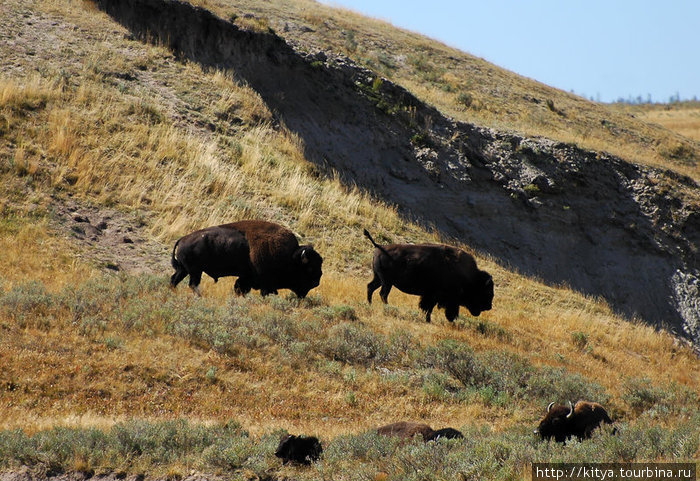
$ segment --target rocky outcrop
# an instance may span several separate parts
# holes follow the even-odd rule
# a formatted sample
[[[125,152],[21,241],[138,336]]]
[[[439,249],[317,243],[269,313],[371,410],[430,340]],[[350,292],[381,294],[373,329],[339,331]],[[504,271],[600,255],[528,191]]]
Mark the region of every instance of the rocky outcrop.
[[[142,39],[166,43],[179,55],[208,67],[228,69],[255,89],[284,123],[304,140],[307,157],[321,167],[339,172],[343,178],[400,207],[407,216],[429,224],[520,271],[555,284],[564,283],[586,294],[604,297],[615,310],[700,341],[698,297],[700,226],[700,190],[692,179],[670,172],[629,163],[615,157],[542,138],[530,138],[453,121],[400,87],[352,63],[349,59],[323,51],[301,53],[271,32],[247,32],[203,9],[174,0],[95,0],[100,7]]]

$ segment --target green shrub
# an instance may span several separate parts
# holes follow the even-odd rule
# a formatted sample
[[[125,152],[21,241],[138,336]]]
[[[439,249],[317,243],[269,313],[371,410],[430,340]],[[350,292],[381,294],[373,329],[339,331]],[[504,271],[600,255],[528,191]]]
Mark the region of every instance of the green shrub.
[[[0,310],[8,317],[18,320],[21,327],[26,327],[30,325],[34,327],[47,328],[49,324],[49,320],[45,318],[50,314],[50,310],[56,303],[56,298],[47,291],[43,283],[39,281],[29,281],[15,286],[0,295]]]
[[[468,108],[472,106],[473,100],[473,96],[469,93],[467,92],[463,92],[458,95],[457,100],[458,103]]]
[[[448,373],[460,382],[465,386],[479,386],[484,384],[487,379],[487,374],[470,347],[466,344],[453,340],[442,340],[437,345],[427,347],[422,357],[421,364],[425,367],[433,368]]]
[[[672,382],[662,387],[654,384],[649,378],[643,377],[639,378],[629,378],[624,382],[622,397],[637,414],[648,410],[652,415],[674,413],[681,413],[696,414],[698,410],[698,394],[686,387]]]
[[[326,320],[335,320],[356,321],[358,318],[355,310],[353,307],[346,305],[336,305],[334,306],[324,306],[315,308],[314,312]]]
[[[589,344],[589,339],[588,335],[583,332],[577,331],[571,333],[572,343],[579,349],[583,349]]]
[[[379,336],[360,324],[345,322],[332,327],[328,332],[328,337],[320,343],[320,350],[327,358],[352,364],[369,365],[373,363],[380,363],[386,359],[388,351],[385,341]]]

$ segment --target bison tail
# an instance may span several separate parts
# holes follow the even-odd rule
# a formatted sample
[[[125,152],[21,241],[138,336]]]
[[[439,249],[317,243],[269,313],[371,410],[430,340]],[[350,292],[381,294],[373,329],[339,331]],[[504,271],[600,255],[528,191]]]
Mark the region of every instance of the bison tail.
[[[376,243],[374,239],[372,237],[367,229],[364,229],[363,232],[364,234],[376,248],[380,250],[391,259],[391,256],[387,250],[382,246]]]
[[[370,241],[375,247],[379,248],[379,246],[374,240],[367,229],[364,229],[363,232],[364,234]]]
[[[176,259],[175,254],[178,245],[181,239],[179,239],[175,244],[172,252],[171,259],[171,264],[174,269],[178,270],[183,268],[184,266]]]

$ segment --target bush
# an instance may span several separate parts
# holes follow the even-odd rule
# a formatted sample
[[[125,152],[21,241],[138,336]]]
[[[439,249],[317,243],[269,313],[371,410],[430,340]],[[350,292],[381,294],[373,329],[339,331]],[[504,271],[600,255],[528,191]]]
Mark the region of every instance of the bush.
[[[364,326],[345,322],[332,327],[329,331],[326,339],[320,343],[320,350],[327,358],[352,364],[368,365],[386,360],[388,351],[385,341]]]
[[[649,378],[628,378],[623,385],[623,392],[622,397],[637,414],[648,411],[653,414],[684,413],[696,414],[698,410],[698,395],[687,387],[674,383],[669,383],[665,387],[655,386]]]
[[[436,346],[430,346],[426,348],[421,362],[424,367],[428,367],[447,372],[465,386],[479,386],[484,384],[487,378],[484,368],[478,360],[469,346],[454,340],[444,340],[439,342]]]
[[[468,108],[472,105],[473,101],[473,97],[470,93],[466,92],[463,92],[458,95],[457,99],[458,103]]]
[[[9,317],[18,320],[21,328],[29,326],[43,328],[48,328],[50,323],[48,317],[51,309],[55,302],[54,296],[47,291],[43,283],[36,281],[31,281],[14,286],[9,291],[0,295],[0,308],[3,313]]]

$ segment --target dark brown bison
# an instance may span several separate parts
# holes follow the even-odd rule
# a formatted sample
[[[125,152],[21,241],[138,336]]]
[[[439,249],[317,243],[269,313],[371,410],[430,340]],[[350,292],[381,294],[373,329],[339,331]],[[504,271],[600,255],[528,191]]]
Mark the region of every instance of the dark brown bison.
[[[477,268],[475,260],[471,255],[457,248],[444,245],[426,244],[413,245],[395,244],[383,246],[376,243],[366,229],[363,233],[375,247],[373,262],[374,278],[367,284],[367,299],[371,304],[373,292],[381,286],[380,295],[383,302],[387,304],[390,291],[393,286],[406,293],[420,296],[419,308],[426,313],[426,321],[430,322],[432,309],[437,305],[445,310],[446,317],[451,323],[458,316],[460,306],[466,307],[472,315],[477,316],[482,312],[491,309],[494,292],[494,283],[490,274]]]
[[[238,276],[250,284],[255,276],[255,270],[250,259],[249,244],[242,232],[220,226],[216,226],[199,230],[182,237],[175,243],[172,254],[171,263],[176,272],[171,277],[170,283],[173,288],[189,274],[189,286],[196,294],[200,295],[199,285],[203,271],[216,281],[221,277],[230,276]]]
[[[323,451],[320,442],[316,437],[311,436],[307,437],[286,434],[281,440],[275,453],[275,456],[282,459],[284,464],[290,461],[302,464],[308,465],[317,460],[318,460]]]
[[[546,414],[534,432],[544,439],[554,438],[557,442],[565,442],[568,438],[575,436],[580,440],[591,438],[591,433],[603,422],[609,424],[613,423],[605,409],[599,404],[594,402],[578,401],[574,407],[569,400],[568,406],[560,405],[553,402],[548,405]]]
[[[388,436],[395,436],[407,439],[411,439],[419,433],[425,442],[442,438],[451,439],[463,438],[462,433],[455,429],[451,428],[445,428],[435,431],[428,424],[412,422],[402,421],[383,426],[377,429],[377,434]]]
[[[216,281],[221,277],[230,276],[238,276],[234,288],[237,295],[245,294],[252,289],[259,289],[262,295],[276,294],[279,289],[291,289],[298,297],[305,297],[310,290],[319,285],[322,272],[322,257],[309,245],[300,245],[292,232],[278,224],[256,220],[247,220],[203,229],[184,236],[175,243],[171,262],[176,271],[171,278],[171,286],[175,287],[185,276],[190,275],[190,286],[198,295],[202,272],[207,273]]]

